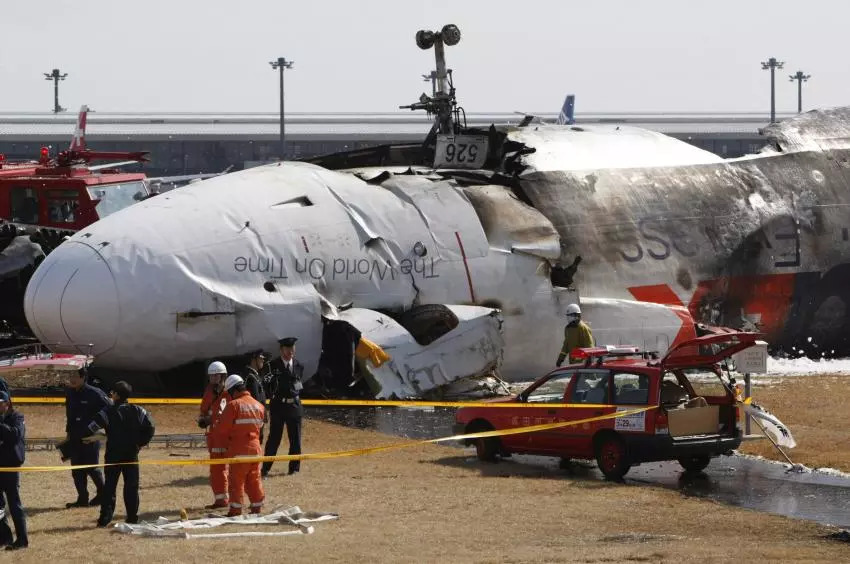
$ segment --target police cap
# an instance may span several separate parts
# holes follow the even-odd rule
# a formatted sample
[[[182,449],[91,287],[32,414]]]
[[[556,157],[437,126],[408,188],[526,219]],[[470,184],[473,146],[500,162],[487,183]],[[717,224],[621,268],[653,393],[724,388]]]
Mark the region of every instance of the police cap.
[[[271,356],[270,354],[261,349],[257,349],[249,353],[250,358],[262,358],[266,360],[267,360],[272,357]]]
[[[290,347],[294,346],[297,340],[297,338],[293,337],[289,337],[278,340],[279,345],[282,347]]]
[[[6,391],[0,390],[0,402],[4,402],[8,403],[10,401],[10,397],[8,393]]]

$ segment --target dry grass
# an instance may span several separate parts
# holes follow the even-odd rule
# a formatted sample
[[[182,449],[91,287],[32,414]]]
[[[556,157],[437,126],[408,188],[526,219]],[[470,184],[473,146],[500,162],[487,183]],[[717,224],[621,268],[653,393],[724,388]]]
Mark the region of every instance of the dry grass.
[[[764,406],[783,421],[788,426],[798,445],[793,449],[785,449],[792,461],[814,468],[829,467],[850,472],[850,434],[846,433],[850,425],[850,408],[848,404],[847,393],[850,376],[808,376],[787,378],[768,385],[754,386],[753,395],[756,402]],[[784,460],[768,440],[748,442],[740,450],[745,453],[761,455],[771,459]],[[756,425],[752,424],[751,433],[762,433]]]
[[[305,510],[339,512],[341,520],[316,524],[316,534],[307,536],[227,540],[142,539],[94,528],[98,508],[64,510],[64,503],[75,497],[69,472],[24,475],[22,495],[29,514],[31,549],[15,555],[16,562],[55,559],[75,561],[178,561],[183,562],[292,560],[296,561],[475,562],[557,562],[642,561],[653,562],[766,560],[848,561],[848,546],[824,539],[825,529],[814,524],[729,507],[659,488],[618,485],[594,479],[570,477],[556,470],[510,462],[488,465],[477,462],[469,450],[430,445],[365,456],[302,463],[302,473],[293,477],[273,474],[265,483],[268,509],[278,505],[299,505]],[[204,466],[146,467],[142,469],[141,518],[177,517],[181,506],[197,517],[211,497]],[[310,452],[356,448],[399,441],[395,437],[309,420],[305,420],[305,449]],[[30,437],[61,435],[64,413],[61,407],[24,406]],[[192,423],[195,407],[152,407],[159,433],[198,432]],[[59,456],[54,452],[30,452],[27,465],[57,464]],[[143,458],[163,458],[173,453],[159,447],[144,450]],[[775,410],[805,442],[787,411],[777,403]],[[119,495],[117,518],[124,517]],[[198,458],[204,451],[192,450],[191,455]],[[763,403],[773,408],[765,393]],[[278,472],[286,463],[277,463]]]

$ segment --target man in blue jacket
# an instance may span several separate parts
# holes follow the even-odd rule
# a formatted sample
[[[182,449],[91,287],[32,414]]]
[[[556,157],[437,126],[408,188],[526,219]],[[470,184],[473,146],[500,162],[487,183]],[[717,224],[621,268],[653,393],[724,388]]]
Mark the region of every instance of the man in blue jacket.
[[[124,475],[123,496],[127,523],[138,523],[139,495],[139,477],[138,454],[140,449],[149,443],[155,432],[154,421],[147,411],[140,406],[126,403],[132,392],[132,388],[127,382],[119,381],[112,387],[111,396],[113,404],[96,414],[87,426],[87,441],[101,429],[105,429],[107,439],[104,463],[115,465],[105,467],[106,478],[97,527],[105,527],[112,521],[116,503],[116,493],[119,476]]]
[[[24,416],[12,407],[9,395],[6,391],[0,391],[0,467],[19,467],[23,464],[25,457],[25,431]],[[14,550],[28,547],[28,541],[26,519],[20,497],[20,472],[0,472],[0,509],[4,507],[3,498],[5,496],[9,513],[11,514],[17,537],[15,541],[11,543],[11,533],[4,517],[0,524],[0,536],[7,545],[5,550]]]
[[[87,383],[87,370],[83,368],[69,377],[69,386],[66,396],[66,432],[69,443],[71,465],[99,464],[100,442],[83,442],[82,438],[88,434],[88,424],[99,412],[112,404],[103,391]],[[100,468],[87,468],[89,469],[72,470],[72,476],[77,492],[77,500],[66,504],[66,508],[75,507],[95,506],[101,503],[101,493],[105,483]],[[90,476],[96,488],[96,495],[90,502],[87,486],[87,476]]]

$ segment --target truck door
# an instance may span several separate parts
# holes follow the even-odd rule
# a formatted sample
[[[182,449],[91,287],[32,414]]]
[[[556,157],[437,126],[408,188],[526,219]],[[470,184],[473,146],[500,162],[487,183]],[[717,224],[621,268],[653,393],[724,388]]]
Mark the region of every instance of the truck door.
[[[539,406],[511,410],[505,409],[497,410],[496,416],[510,418],[506,421],[500,421],[504,427],[518,427],[558,422],[558,414],[564,410],[553,404],[563,404],[566,391],[575,373],[574,369],[557,373],[534,388],[523,394],[522,398],[524,403]],[[507,444],[515,445],[519,448],[528,449],[543,453],[550,453],[558,449],[558,442],[561,438],[562,429],[554,429],[546,431],[506,436],[502,439]],[[498,411],[506,412],[502,416]]]
[[[563,408],[564,412],[563,416],[565,420],[578,420],[590,418],[613,412],[615,408],[611,406],[610,389],[610,371],[606,369],[580,369],[568,391],[570,408]],[[564,435],[562,443],[565,448],[561,456],[590,458],[594,457],[592,439],[595,433],[600,429],[611,425],[611,420],[603,420],[583,423],[559,429]]]

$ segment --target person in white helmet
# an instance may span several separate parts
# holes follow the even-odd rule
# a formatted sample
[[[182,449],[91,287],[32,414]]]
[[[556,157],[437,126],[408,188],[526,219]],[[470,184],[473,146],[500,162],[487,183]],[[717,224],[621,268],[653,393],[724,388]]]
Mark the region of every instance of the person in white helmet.
[[[198,421],[198,425],[206,430],[206,439],[210,458],[225,458],[227,447],[226,441],[222,442],[213,432],[230,398],[224,389],[224,382],[227,375],[226,365],[219,361],[213,361],[207,369],[209,384],[202,399]],[[210,471],[210,483],[214,496],[214,503],[205,507],[211,509],[228,507],[228,476],[226,464],[209,465]]]
[[[265,407],[254,399],[247,390],[244,380],[239,375],[229,375],[225,382],[225,388],[231,399],[225,408],[213,433],[227,444],[227,458],[259,457],[262,453],[259,437],[264,420]],[[259,462],[247,462],[243,463],[230,463],[229,468],[229,485],[230,507],[227,517],[240,516],[243,512],[243,494],[247,493],[250,503],[250,514],[260,514],[263,505],[264,495]]]
[[[569,355],[575,348],[594,347],[594,341],[590,327],[581,320],[581,310],[578,304],[569,304],[566,308],[567,324],[564,331],[564,339],[562,348],[557,360],[556,366],[561,366],[566,357],[570,356],[570,363],[578,360]]]

